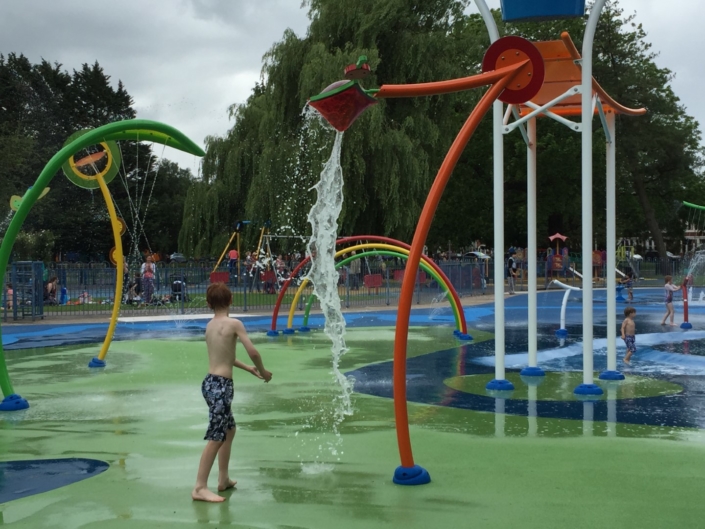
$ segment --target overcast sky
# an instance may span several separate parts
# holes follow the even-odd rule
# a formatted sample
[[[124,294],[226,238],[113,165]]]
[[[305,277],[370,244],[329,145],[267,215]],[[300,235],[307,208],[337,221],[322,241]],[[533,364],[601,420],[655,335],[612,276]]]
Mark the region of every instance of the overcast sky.
[[[298,0],[123,0],[119,2],[74,0],[0,0],[0,53],[24,53],[33,63],[43,59],[62,64],[69,71],[97,60],[115,83],[120,79],[134,100],[138,117],[162,121],[177,128],[201,145],[206,135],[223,135],[231,125],[226,110],[231,104],[244,102],[260,76],[262,56],[290,28],[300,36],[305,35],[308,19]],[[621,0],[625,13],[637,12],[637,21],[643,24],[654,50],[661,53],[656,62],[677,74],[672,86],[689,111],[701,124],[705,123],[705,103],[698,95],[705,83],[705,72],[696,57],[705,47],[705,31],[701,28],[705,15],[705,2],[697,0]],[[198,162],[195,157],[167,149],[164,155],[197,172]],[[491,8],[499,8],[499,0],[487,0]]]

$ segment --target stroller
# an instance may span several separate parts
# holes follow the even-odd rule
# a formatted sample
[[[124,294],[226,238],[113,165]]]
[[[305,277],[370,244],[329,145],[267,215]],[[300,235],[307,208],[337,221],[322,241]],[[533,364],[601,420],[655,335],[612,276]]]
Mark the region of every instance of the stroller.
[[[188,302],[189,298],[186,289],[186,282],[179,279],[174,279],[171,284],[171,293],[168,300],[172,303],[181,302]]]

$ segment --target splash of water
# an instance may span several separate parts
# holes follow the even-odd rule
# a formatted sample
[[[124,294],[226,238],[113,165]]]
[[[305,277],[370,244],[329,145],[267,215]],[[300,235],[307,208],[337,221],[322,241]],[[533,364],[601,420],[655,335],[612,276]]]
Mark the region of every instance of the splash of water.
[[[445,290],[438,295],[433,298],[431,302],[431,311],[429,315],[429,321],[436,321],[442,319],[446,311],[444,307],[439,306],[440,303],[446,301],[448,294]]]
[[[1,222],[0,220],[0,236],[3,236],[15,212],[11,210]]]
[[[332,372],[335,382],[340,386],[341,392],[336,398],[333,422],[333,432],[340,440],[339,427],[346,416],[353,415],[351,396],[353,387],[352,381],[345,377],[339,368],[341,358],[347,351],[345,340],[346,325],[341,310],[341,305],[338,290],[338,273],[335,268],[334,258],[336,249],[337,229],[337,220],[342,208],[343,196],[343,175],[340,163],[340,156],[343,133],[337,132],[331,155],[322,170],[320,180],[314,187],[317,192],[317,201],[309,212],[308,219],[312,227],[312,235],[306,249],[311,257],[311,268],[308,276],[313,285],[314,292],[319,300],[325,319],[324,331],[332,343]],[[333,456],[338,454],[332,449]]]

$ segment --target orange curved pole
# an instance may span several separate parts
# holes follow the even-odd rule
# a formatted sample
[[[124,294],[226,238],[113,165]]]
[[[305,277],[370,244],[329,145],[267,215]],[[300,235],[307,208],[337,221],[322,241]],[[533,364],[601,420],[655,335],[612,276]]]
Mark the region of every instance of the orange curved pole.
[[[505,73],[484,95],[463,126],[448,152],[434,181],[421,214],[413,239],[401,290],[398,309],[395,337],[393,368],[393,391],[397,437],[402,467],[414,467],[414,462],[410,439],[406,393],[406,355],[411,307],[413,299],[415,279],[419,268],[419,264],[425,242],[436,210],[451,174],[465,147],[485,115],[513,77]],[[522,67],[523,63],[517,63],[510,73],[516,73],[516,67]]]
[[[374,96],[378,98],[413,97],[437,95],[451,93],[494,84],[508,77],[528,64],[531,61],[525,60],[505,67],[468,77],[443,81],[423,83],[398,85],[383,85]]]
[[[609,95],[593,77],[592,82],[593,90],[598,94],[602,102],[607,104],[619,113],[631,116],[638,116],[646,114],[647,110],[645,108],[633,109],[620,104]],[[574,61],[580,61],[582,58],[571,38],[568,32],[561,32],[561,39],[565,45]],[[580,69],[580,62],[576,62],[576,63]]]

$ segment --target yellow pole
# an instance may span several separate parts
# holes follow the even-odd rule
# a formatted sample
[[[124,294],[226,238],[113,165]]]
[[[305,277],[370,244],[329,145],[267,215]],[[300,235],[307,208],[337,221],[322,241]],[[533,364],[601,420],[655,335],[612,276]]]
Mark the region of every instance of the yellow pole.
[[[116,263],[117,276],[116,279],[116,287],[113,308],[110,322],[107,333],[99,354],[98,359],[103,361],[107,353],[114,335],[122,299],[124,258],[121,237],[121,224],[118,219],[113,202],[112,198],[103,177],[99,174],[96,178],[98,182],[106,204],[109,213],[113,234],[115,241],[115,250],[114,255]]]
[[[258,261],[259,259],[259,254],[261,247],[262,242],[266,227],[263,226],[261,229],[260,237],[258,241],[257,250],[256,248],[255,256],[253,256],[254,261]]]
[[[215,266],[213,270],[213,272],[215,272],[223,259],[226,253],[237,233],[238,232],[233,232],[233,233],[228,242],[220,257]]]

